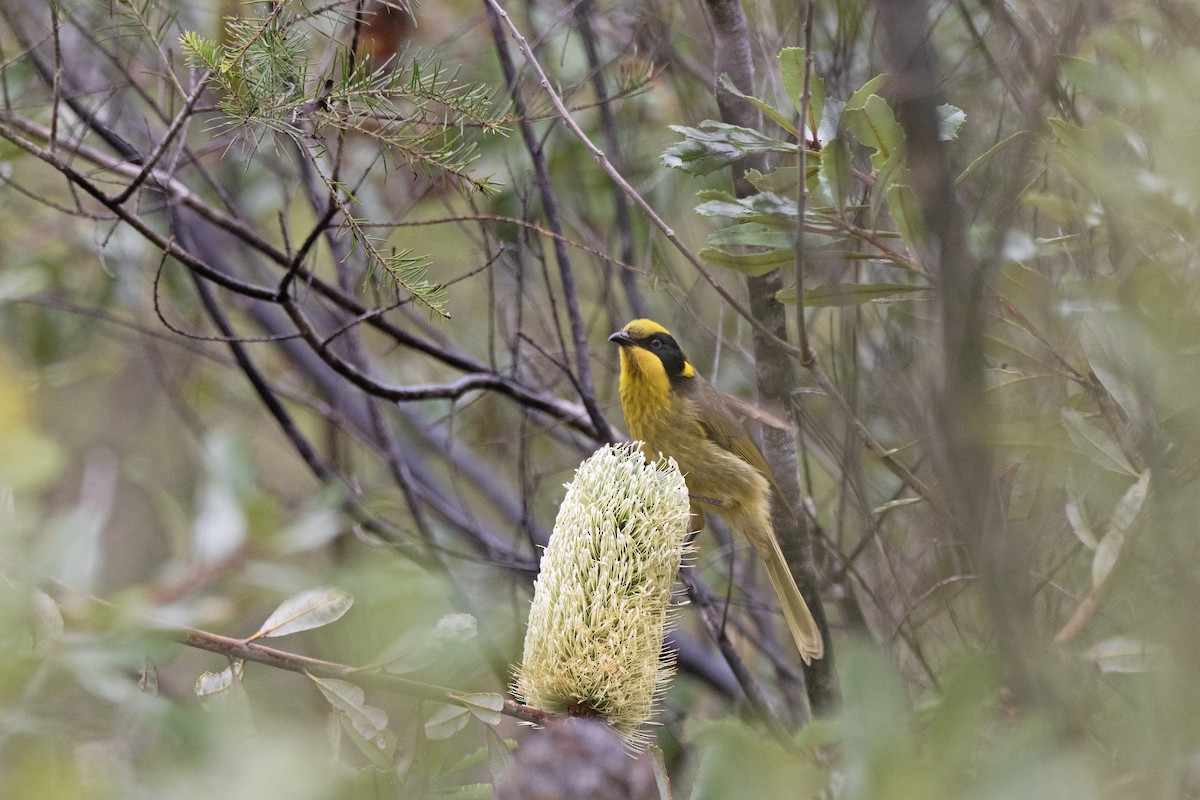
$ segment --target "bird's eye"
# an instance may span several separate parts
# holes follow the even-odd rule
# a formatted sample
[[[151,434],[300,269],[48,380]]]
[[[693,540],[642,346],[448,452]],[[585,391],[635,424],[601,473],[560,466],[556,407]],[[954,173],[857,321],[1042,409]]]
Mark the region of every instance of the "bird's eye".
[[[651,343],[651,348],[656,350],[661,349],[662,345],[662,341],[656,338],[651,340],[650,345]]]

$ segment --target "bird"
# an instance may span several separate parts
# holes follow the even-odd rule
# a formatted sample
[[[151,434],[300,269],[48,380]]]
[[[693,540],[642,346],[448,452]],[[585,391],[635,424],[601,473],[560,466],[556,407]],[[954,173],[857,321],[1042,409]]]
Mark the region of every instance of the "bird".
[[[695,512],[702,517],[705,508],[713,509],[735,530],[745,536],[764,563],[774,591],[778,595],[787,625],[805,665],[824,656],[824,640],[785,560],[771,520],[772,477],[764,456],[730,409],[730,401],[701,376],[687,360],[675,338],[660,324],[648,319],[635,319],[608,338],[619,346],[620,367],[619,388],[621,407],[632,439],[641,441],[644,453],[648,459],[673,458],[684,476]]]

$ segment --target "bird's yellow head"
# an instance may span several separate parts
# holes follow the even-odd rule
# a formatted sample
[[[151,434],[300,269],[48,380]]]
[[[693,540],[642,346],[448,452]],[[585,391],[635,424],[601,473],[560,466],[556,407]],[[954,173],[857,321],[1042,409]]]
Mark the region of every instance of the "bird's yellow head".
[[[695,373],[676,341],[664,327],[648,318],[630,321],[622,330],[610,335],[609,340],[619,344],[621,368],[620,383],[623,402],[630,393],[636,391],[645,402],[667,402],[674,385],[694,377]]]

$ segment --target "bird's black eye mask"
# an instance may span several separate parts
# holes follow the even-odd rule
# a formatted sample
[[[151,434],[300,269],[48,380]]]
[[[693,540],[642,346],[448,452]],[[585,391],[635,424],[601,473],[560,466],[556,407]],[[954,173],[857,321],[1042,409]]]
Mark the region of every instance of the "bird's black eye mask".
[[[635,341],[636,345],[654,353],[662,362],[669,378],[672,383],[693,377],[694,373],[693,369],[686,359],[679,346],[671,335],[663,333],[656,333]]]

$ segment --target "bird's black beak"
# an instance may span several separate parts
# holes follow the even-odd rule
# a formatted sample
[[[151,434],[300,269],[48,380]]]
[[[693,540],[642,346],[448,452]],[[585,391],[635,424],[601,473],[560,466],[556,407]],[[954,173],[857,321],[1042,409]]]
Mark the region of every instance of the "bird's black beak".
[[[634,346],[635,342],[625,331],[618,331],[609,336],[609,342],[614,342],[623,347],[627,347]]]

